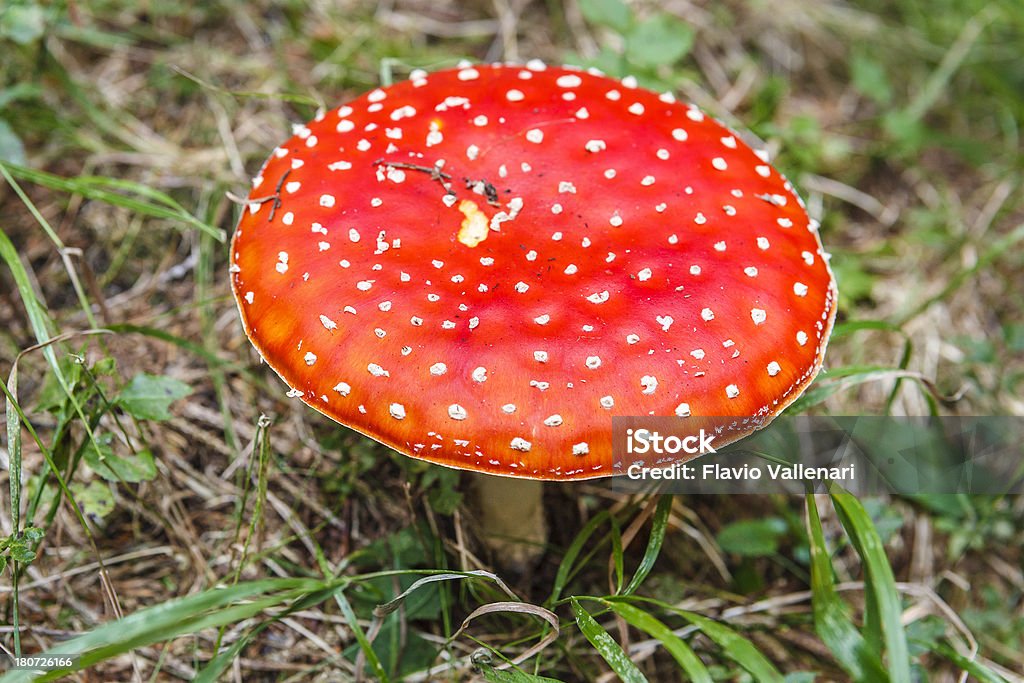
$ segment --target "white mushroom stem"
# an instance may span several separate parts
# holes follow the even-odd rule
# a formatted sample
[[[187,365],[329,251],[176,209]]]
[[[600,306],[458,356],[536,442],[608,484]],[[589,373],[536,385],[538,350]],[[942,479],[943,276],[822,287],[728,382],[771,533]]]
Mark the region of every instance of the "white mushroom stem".
[[[543,502],[543,482],[539,480],[506,477],[475,473],[472,477],[476,499],[476,510],[479,517],[479,526],[481,538],[501,564],[517,570],[527,570],[542,553],[547,540],[547,526]]]

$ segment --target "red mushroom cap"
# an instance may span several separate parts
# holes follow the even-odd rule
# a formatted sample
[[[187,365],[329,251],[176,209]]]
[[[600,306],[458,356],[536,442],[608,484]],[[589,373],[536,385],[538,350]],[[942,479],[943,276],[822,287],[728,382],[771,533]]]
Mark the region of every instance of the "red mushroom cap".
[[[805,389],[819,370],[835,314],[836,286],[816,231],[792,185],[732,131],[688,104],[594,73],[534,64],[466,67],[413,77],[319,115],[274,151],[256,178],[232,244],[233,287],[248,337],[296,395],[320,412],[408,455],[459,468],[540,479],[576,479],[616,474],[612,464],[611,415],[738,416],[747,430],[766,424]]]

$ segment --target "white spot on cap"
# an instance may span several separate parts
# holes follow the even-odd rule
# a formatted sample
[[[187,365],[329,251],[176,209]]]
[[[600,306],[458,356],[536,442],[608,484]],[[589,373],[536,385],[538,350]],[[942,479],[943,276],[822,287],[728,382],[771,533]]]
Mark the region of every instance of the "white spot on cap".
[[[798,331],[796,334],[797,341],[800,346],[804,346],[807,342],[808,338],[807,334],[803,331]]]
[[[793,290],[796,295],[801,297],[805,296],[808,292],[808,286],[800,282],[796,282],[793,286]]]
[[[475,382],[481,383],[487,381],[487,370],[484,366],[479,366],[473,370],[471,374],[472,378]]]
[[[516,410],[515,404],[508,403],[502,406],[502,411],[508,414],[513,414]]]
[[[672,131],[672,135],[675,140],[679,141],[683,141],[687,140],[688,136],[687,131],[681,128],[677,128]]]
[[[590,369],[596,369],[601,366],[602,362],[600,356],[588,356],[585,362],[586,366]]]
[[[311,352],[307,352],[304,357],[304,361],[309,367],[316,363],[317,357],[315,354]]]
[[[623,220],[621,216],[616,212],[610,217],[609,222],[613,227],[618,227],[623,224]]]
[[[344,382],[340,382],[332,388],[343,396],[349,396],[351,389],[350,385]]]
[[[652,185],[657,181],[653,175],[646,175],[641,181],[641,185],[646,186],[650,186]]]
[[[603,291],[592,294],[586,297],[589,302],[596,304],[601,304],[609,300],[610,296],[609,292],[607,290],[603,290]]]
[[[392,417],[398,420],[404,419],[406,415],[405,407],[401,404],[397,403],[391,403],[389,407],[389,412]]]
[[[716,157],[712,159],[712,165],[716,170],[723,171],[728,168],[726,161],[720,157]]]
[[[744,272],[747,276],[752,277],[756,277],[758,274],[758,269],[753,266],[749,266],[744,268]]]
[[[738,386],[734,384],[731,384],[726,387],[726,394],[728,398],[732,399],[737,397],[740,392]]]
[[[633,114],[638,116],[643,114],[645,110],[643,103],[635,102],[628,107],[628,111]]]
[[[328,164],[327,168],[332,171],[345,170],[349,170],[352,168],[352,164],[347,161],[339,161]]]
[[[757,308],[753,308],[751,311],[751,317],[755,325],[760,325],[766,321],[766,311],[762,309]]]
[[[524,282],[518,281],[514,287],[518,293],[524,293],[529,290],[529,285]]]
[[[657,378],[651,375],[645,375],[640,379],[640,383],[644,388],[641,392],[646,395],[650,395],[654,393],[657,388],[658,384]]]
[[[319,318],[325,329],[329,330],[333,330],[337,328],[337,323],[325,315],[320,314]]]
[[[771,361],[767,366],[767,371],[769,375],[773,377],[779,374],[781,367],[779,363],[775,361]]]
[[[597,139],[593,139],[588,141],[585,145],[585,150],[592,153],[596,153],[607,149],[607,144],[602,140]]]
[[[633,345],[639,342],[641,338],[636,334],[629,334],[625,337],[628,344]]]
[[[656,316],[656,320],[662,327],[663,331],[668,332],[674,321],[673,317],[668,315],[662,316]]]
[[[688,403],[683,402],[678,405],[675,409],[676,416],[682,417],[686,417],[690,415],[691,411],[690,407]]]
[[[714,319],[714,313],[711,308],[706,307],[702,309],[701,314],[702,319],[706,321],[710,321]]]
[[[537,362],[544,363],[548,361],[549,357],[547,352],[542,350],[538,350],[533,352],[534,358]]]
[[[582,84],[582,80],[578,75],[572,74],[568,74],[559,77],[556,79],[556,83],[559,87],[568,88],[574,88],[579,86]]]
[[[575,456],[581,456],[589,454],[589,446],[587,442],[581,442],[573,445],[572,448],[572,454]]]
[[[359,242],[361,238],[360,234],[356,228],[350,228],[348,233],[350,241],[354,243]]]
[[[770,244],[768,239],[762,236],[757,238],[756,241],[758,248],[762,250],[766,250],[769,248]]]
[[[701,272],[701,267],[698,265],[691,265],[689,271],[691,275],[699,275]]]
[[[538,144],[542,142],[544,138],[544,133],[539,129],[532,129],[527,132],[525,136],[527,140],[533,143]]]
[[[705,353],[703,349],[698,348],[691,351],[690,355],[699,361],[705,357]]]
[[[517,89],[511,89],[506,92],[506,98],[511,102],[515,102],[522,101],[525,97],[523,92]]]
[[[781,227],[786,228],[790,228],[793,224],[792,220],[788,218],[783,217],[777,219],[777,224]]]
[[[559,426],[563,424],[563,420],[562,416],[557,414],[553,414],[545,419],[544,422],[545,426],[551,427],[555,427]]]
[[[390,375],[388,371],[383,368],[379,365],[374,363],[370,363],[367,367],[368,372],[372,375],[376,377],[389,377]]]
[[[612,396],[607,395],[600,398],[600,404],[603,408],[607,409],[611,409],[614,405],[614,400]]]
[[[478,79],[480,74],[478,70],[474,68],[463,68],[458,73],[458,79],[462,81],[466,81]]]
[[[542,315],[534,318],[534,322],[540,325],[546,325],[550,320],[550,315],[546,314]]]
[[[759,176],[766,178],[770,176],[770,167],[766,165],[758,165],[754,167],[756,172]]]
[[[510,444],[510,448],[522,452],[527,452],[531,450],[532,444],[524,439],[520,437],[516,437],[511,440]]]

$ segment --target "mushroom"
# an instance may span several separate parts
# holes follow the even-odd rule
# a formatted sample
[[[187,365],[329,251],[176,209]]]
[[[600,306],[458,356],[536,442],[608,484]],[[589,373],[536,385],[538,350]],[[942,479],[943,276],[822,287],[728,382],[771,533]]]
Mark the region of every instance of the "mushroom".
[[[800,395],[820,369],[836,309],[836,287],[817,229],[790,183],[736,133],[692,106],[596,72],[531,63],[524,65],[464,65],[374,90],[301,126],[272,154],[257,175],[231,245],[232,283],[247,336],[296,397],[327,416],[412,457],[467,470],[534,480],[575,480],[618,474],[612,459],[611,415],[742,416],[742,427],[722,436],[716,446],[764,425]]]

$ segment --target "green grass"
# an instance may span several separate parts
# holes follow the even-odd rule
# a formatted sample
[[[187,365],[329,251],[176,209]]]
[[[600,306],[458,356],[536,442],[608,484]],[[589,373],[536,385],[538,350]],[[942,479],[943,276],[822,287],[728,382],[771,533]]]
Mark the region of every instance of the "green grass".
[[[613,674],[626,681],[813,681],[1023,680],[1024,506],[1019,498],[925,495],[861,501],[838,489],[825,496],[633,497],[594,484],[551,487],[546,495],[559,524],[534,569],[520,576],[489,555],[468,522],[470,485],[456,473],[405,458],[285,401],[280,384],[256,359],[243,336],[228,288],[226,243],[239,209],[230,199],[296,121],[412,68],[448,66],[463,58],[568,60],[680,93],[738,128],[761,136],[818,217],[840,282],[840,311],[824,373],[792,410],[838,414],[1023,415],[1024,411],[1023,196],[1020,122],[1024,120],[1024,12],[1014,0],[707,3],[677,16],[655,3],[588,0],[531,4],[515,15],[506,3],[334,7],[262,0],[186,6],[107,0],[79,3],[15,0],[0,7],[0,364],[5,397],[0,530],[0,645],[5,651],[77,654],[90,679],[221,680],[301,680],[311,675],[384,680],[579,681]],[[31,680],[28,672],[14,671],[0,681]]]

